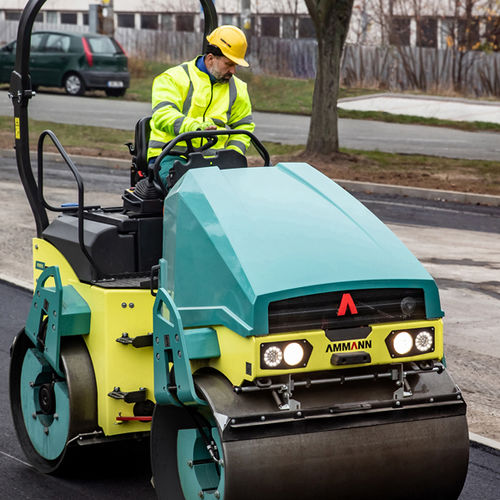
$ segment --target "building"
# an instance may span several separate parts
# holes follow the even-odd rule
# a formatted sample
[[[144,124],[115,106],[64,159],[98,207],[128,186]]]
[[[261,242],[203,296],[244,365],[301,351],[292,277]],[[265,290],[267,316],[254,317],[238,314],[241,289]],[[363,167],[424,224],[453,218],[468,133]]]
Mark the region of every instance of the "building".
[[[470,50],[487,46],[495,51],[500,49],[500,0],[355,0],[348,42],[366,45],[395,45],[443,48],[454,46]],[[161,31],[198,32],[203,28],[199,0],[142,0],[112,0],[115,27]],[[254,35],[281,38],[315,38],[314,26],[303,0],[251,0],[250,30]],[[87,26],[89,21],[89,4],[89,0],[75,0],[70,4],[64,0],[48,0],[39,14],[38,20],[45,23]],[[242,0],[215,0],[220,24],[242,24]],[[18,19],[26,0],[0,0],[0,20],[14,21]],[[102,0],[104,7],[110,0]]]

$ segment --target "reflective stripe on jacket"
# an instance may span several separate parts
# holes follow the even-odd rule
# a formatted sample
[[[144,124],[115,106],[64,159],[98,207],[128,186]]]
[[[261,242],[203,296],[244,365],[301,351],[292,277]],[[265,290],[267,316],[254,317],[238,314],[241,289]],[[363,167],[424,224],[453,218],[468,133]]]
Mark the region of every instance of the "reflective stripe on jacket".
[[[169,69],[154,79],[152,91],[152,107],[151,132],[147,158],[159,155],[163,146],[179,134],[200,129],[202,122],[212,122],[219,129],[235,129],[253,132],[255,128],[253,121],[250,101],[246,83],[234,76],[226,83],[211,84],[209,76],[196,67],[196,59]],[[234,135],[232,136],[220,136],[218,141],[212,149],[232,148],[244,154],[250,143],[250,138],[245,135]],[[179,143],[175,148],[182,147],[186,143]],[[193,141],[193,145],[198,146],[199,142]]]

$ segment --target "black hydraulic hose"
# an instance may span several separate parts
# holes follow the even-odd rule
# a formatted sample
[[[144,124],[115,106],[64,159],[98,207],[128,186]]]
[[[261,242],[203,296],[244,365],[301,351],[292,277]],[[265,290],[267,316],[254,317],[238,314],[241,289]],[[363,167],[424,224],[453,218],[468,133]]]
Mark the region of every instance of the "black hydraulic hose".
[[[10,86],[10,95],[14,109],[15,139],[16,157],[19,175],[35,219],[38,237],[40,237],[43,231],[48,225],[48,219],[46,211],[39,197],[38,192],[31,165],[29,147],[28,108],[29,99],[33,96],[29,71],[29,65],[31,34],[34,21],[45,0],[30,0],[21,15],[18,28],[15,66],[11,75]]]
[[[204,14],[204,29],[203,42],[202,47],[203,53],[205,53],[208,45],[207,37],[213,30],[217,28],[218,24],[216,10],[213,1],[215,0],[200,0],[201,4]]]

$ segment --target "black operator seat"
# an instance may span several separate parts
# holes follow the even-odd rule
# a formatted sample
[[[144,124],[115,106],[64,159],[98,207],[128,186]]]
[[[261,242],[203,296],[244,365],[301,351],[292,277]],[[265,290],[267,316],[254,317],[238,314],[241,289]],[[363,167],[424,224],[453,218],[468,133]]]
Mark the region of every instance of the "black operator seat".
[[[137,123],[135,127],[134,144],[128,142],[127,145],[132,156],[131,185],[134,186],[138,180],[147,176],[148,172],[148,162],[147,158],[148,146],[151,131],[150,124],[151,116],[141,118]]]

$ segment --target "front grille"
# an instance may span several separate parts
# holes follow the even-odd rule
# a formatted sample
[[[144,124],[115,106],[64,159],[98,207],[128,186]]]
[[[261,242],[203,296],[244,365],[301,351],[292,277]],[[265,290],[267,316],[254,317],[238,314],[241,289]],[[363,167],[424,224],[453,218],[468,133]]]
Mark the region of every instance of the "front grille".
[[[370,324],[409,320],[425,319],[425,305],[423,289],[366,289],[341,292],[330,292],[305,296],[282,300],[270,303],[268,309],[269,333],[275,333],[316,329],[321,329],[325,330],[366,326]]]

